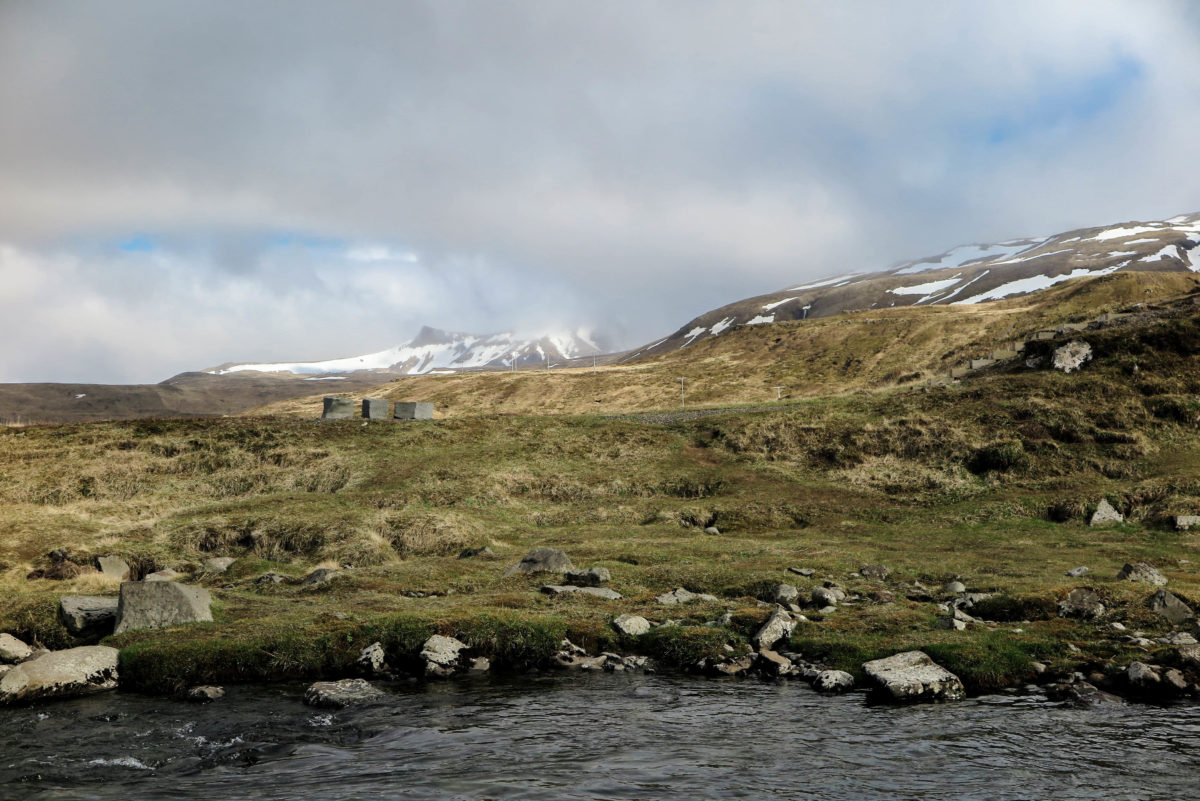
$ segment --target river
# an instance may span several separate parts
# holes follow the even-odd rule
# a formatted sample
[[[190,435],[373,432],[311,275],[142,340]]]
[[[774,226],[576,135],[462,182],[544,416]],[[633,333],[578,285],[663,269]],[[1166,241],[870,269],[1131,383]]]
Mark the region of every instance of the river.
[[[804,684],[627,674],[555,674],[388,686],[395,696],[381,706],[333,712],[306,707],[300,700],[303,684],[230,687],[226,698],[204,706],[169,699],[114,693],[0,711],[0,798],[25,801],[56,799],[272,800],[277,799],[703,799],[1164,799],[1192,797],[1199,786],[1200,706],[1105,706],[1088,709],[1063,708],[1034,693],[988,696],[951,704],[904,707],[869,705],[862,694],[823,698]]]

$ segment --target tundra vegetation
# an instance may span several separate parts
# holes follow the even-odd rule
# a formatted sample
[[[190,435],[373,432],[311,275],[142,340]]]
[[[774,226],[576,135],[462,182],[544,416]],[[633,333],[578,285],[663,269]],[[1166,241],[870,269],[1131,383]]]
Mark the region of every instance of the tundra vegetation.
[[[547,665],[564,637],[592,652],[642,653],[680,669],[742,649],[770,612],[776,585],[795,584],[802,600],[828,579],[862,600],[797,624],[785,649],[861,676],[864,661],[920,648],[978,692],[1030,680],[1039,661],[1054,671],[1118,670],[1133,660],[1169,662],[1173,657],[1151,639],[1171,627],[1145,603],[1155,588],[1115,578],[1126,562],[1151,562],[1169,578],[1171,592],[1186,602],[1200,601],[1200,532],[1174,530],[1172,515],[1200,514],[1200,325],[1188,304],[1143,325],[1085,332],[1094,359],[1074,373],[1001,364],[946,387],[882,385],[871,392],[848,392],[834,381],[823,395],[748,406],[614,414],[464,414],[422,423],[316,421],[299,413],[187,420],[150,420],[0,429],[0,630],[53,649],[75,644],[54,614],[60,595],[115,595],[117,582],[89,569],[63,578],[26,578],[60,548],[81,566],[97,555],[120,554],[140,575],[170,567],[213,592],[213,622],[110,636],[103,642],[121,649],[121,684],[154,692],[235,680],[351,675],[362,647],[380,641],[393,667],[407,667],[433,632],[457,637],[504,670]],[[567,552],[576,567],[607,567],[620,600],[539,592],[561,577],[503,574],[529,550],[543,545]],[[954,579],[984,594],[987,622],[958,630],[937,628],[942,587]],[[1092,587],[1108,609],[1103,622],[1058,617],[1058,603],[1077,587]],[[622,612],[677,623],[635,637],[618,633],[609,623]],[[1087,517],[1103,498],[1124,515],[1124,523],[1090,528]],[[679,586],[718,600],[662,606],[654,597]],[[1105,629],[1114,621],[1145,632],[1151,645],[1129,643]],[[310,587],[299,580],[318,566],[341,570],[329,583]],[[205,574],[200,565],[214,555],[237,558],[227,573]],[[647,381],[670,381],[677,364],[659,361],[645,371]],[[869,563],[891,569],[883,582],[857,575]],[[802,338],[806,323],[780,326],[780,337]],[[1080,579],[1065,574],[1081,564],[1092,570]],[[256,581],[271,572],[284,581]]]

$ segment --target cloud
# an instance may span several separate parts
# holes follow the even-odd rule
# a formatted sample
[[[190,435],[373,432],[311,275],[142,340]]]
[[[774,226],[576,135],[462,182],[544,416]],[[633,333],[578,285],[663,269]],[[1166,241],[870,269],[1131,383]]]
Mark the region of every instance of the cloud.
[[[0,12],[0,242],[10,243],[4,275],[35,268],[63,279],[31,305],[0,298],[9,326],[43,331],[86,317],[105,359],[79,359],[37,343],[26,357],[60,379],[136,361],[139,347],[161,351],[138,380],[234,358],[308,359],[382,347],[409,336],[419,323],[483,330],[591,323],[629,346],[651,340],[717,304],[841,271],[867,270],[958,244],[1200,209],[1200,189],[1182,177],[1200,153],[1200,17],[1184,2],[697,2],[575,4],[544,2],[296,2],[173,4],[120,0],[104,4],[4,4]],[[105,317],[105,312],[169,331],[161,348]],[[0,380],[33,380],[25,362],[5,368]],[[111,242],[138,245],[115,254]]]

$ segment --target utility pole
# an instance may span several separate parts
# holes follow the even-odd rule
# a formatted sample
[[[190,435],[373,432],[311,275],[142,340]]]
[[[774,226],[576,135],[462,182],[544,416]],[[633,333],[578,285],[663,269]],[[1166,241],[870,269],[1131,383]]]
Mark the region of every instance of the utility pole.
[[[775,388],[777,392],[777,401],[781,400],[781,390],[785,387],[778,386],[774,387]]]
[[[681,408],[685,408],[686,404],[685,399],[685,378],[680,376],[681,386]]]

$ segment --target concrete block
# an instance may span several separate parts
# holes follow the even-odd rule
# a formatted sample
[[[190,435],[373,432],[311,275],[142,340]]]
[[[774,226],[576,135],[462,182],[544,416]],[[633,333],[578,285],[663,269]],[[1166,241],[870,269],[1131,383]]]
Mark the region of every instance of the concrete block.
[[[429,402],[406,402],[398,401],[395,403],[394,418],[401,420],[431,420],[433,416],[433,412],[434,404]]]
[[[354,415],[355,404],[352,398],[326,397],[323,399],[324,405],[323,410],[322,419],[351,419]]]
[[[388,399],[373,398],[367,398],[362,401],[361,411],[363,419],[387,419],[391,417],[390,402]]]

